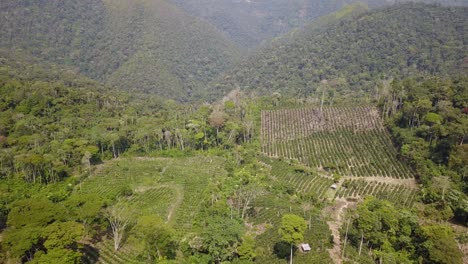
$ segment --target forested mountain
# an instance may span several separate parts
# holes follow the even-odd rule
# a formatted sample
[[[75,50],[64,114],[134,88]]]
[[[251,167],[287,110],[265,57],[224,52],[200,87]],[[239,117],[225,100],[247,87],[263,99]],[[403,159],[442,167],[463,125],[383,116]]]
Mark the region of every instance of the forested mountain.
[[[456,8],[417,4],[402,4],[386,8],[365,12],[360,4],[351,6],[309,25],[305,29],[296,31],[277,40],[243,62],[214,83],[212,92],[225,92],[239,87],[245,90],[254,91],[262,94],[276,92],[293,95],[310,96],[316,94],[317,90],[327,89],[327,98],[339,95],[356,94],[362,97],[370,97],[375,94],[375,86],[387,80],[418,73],[430,74],[455,75],[466,71],[467,48],[465,39],[468,23],[468,8]]]
[[[287,32],[293,28],[302,26],[307,22],[319,16],[327,14],[342,8],[344,4],[354,2],[354,0],[335,0],[331,1],[301,0],[286,1],[282,0],[262,0],[258,1],[240,0],[235,1],[229,0],[205,0],[201,1],[193,0],[171,0],[189,12],[205,19],[222,31],[234,41],[244,47],[252,48],[264,41]]]
[[[367,4],[371,8],[379,7],[403,1],[387,0],[331,0],[327,1],[313,0],[256,0],[256,1],[244,0],[170,0],[186,10],[191,14],[204,18],[228,36],[234,41],[243,47],[254,48],[263,41],[267,41],[274,37],[287,32],[294,28],[300,27],[317,18],[331,13],[337,11],[346,5],[359,2]],[[468,1],[464,0],[421,0],[418,2],[439,3],[450,5],[467,5]]]
[[[468,51],[467,46],[468,8],[415,3],[397,4],[392,0],[370,0],[360,3],[350,0],[323,1],[309,0],[218,0],[88,0],[78,1],[42,0],[0,0],[0,263],[163,263],[238,264],[255,263],[296,264],[331,263],[468,263]],[[240,58],[248,49],[239,48],[233,41],[244,47],[260,47],[250,58]],[[466,5],[466,0],[448,0],[440,3]],[[284,36],[273,38],[294,28]]]
[[[163,0],[147,1],[140,0],[94,1],[7,1],[0,2],[0,47],[12,49],[21,49],[43,59],[75,67],[83,74],[97,80],[128,90],[134,90],[155,93],[161,96],[184,100],[200,87],[224,70],[239,56],[238,49],[211,25],[184,12],[177,7]]]

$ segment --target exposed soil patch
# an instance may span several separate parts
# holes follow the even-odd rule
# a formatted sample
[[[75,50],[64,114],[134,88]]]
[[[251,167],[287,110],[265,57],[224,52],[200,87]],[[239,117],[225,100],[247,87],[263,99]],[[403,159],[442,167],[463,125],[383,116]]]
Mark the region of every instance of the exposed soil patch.
[[[264,223],[256,225],[255,225],[251,223],[247,223],[246,221],[245,226],[248,231],[248,233],[254,234],[256,236],[263,234],[267,229],[268,223]]]
[[[342,264],[341,253],[341,240],[339,231],[344,222],[343,216],[346,209],[355,207],[357,203],[357,200],[352,201],[341,198],[342,199],[336,199],[334,204],[324,208],[323,212],[325,216],[331,218],[327,223],[332,233],[333,237],[333,248],[327,250],[328,251],[335,264]]]
[[[390,177],[344,177],[343,176],[342,181],[347,180],[359,180],[372,181],[397,185],[402,185],[409,188],[419,188],[415,179],[402,179]]]

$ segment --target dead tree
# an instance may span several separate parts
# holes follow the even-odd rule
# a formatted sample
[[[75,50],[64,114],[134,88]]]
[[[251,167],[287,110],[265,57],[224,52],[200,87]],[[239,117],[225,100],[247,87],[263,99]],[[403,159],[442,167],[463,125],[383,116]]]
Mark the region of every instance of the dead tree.
[[[115,205],[108,208],[105,212],[105,217],[109,222],[112,230],[114,243],[114,251],[117,251],[119,249],[127,227],[131,222],[131,213],[129,209],[125,206],[121,205]]]

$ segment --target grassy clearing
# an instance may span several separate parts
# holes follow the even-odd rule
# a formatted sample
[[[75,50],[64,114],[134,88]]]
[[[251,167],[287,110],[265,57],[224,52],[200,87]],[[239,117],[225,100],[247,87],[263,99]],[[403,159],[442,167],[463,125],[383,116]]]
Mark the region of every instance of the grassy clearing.
[[[228,175],[224,169],[224,162],[222,158],[197,156],[192,158],[176,158],[172,159],[158,158],[123,158],[112,161],[94,175],[84,180],[74,192],[81,193],[94,193],[111,200],[124,196],[120,201],[128,203],[136,212],[135,219],[140,215],[156,214],[166,221],[177,231],[177,235],[181,238],[191,232],[196,232],[193,222],[199,212],[209,181]],[[95,250],[87,250],[90,259],[98,259],[100,263],[134,263],[136,256],[132,254],[132,242],[124,243],[122,248],[117,253],[113,252],[112,243],[109,238],[97,244]]]

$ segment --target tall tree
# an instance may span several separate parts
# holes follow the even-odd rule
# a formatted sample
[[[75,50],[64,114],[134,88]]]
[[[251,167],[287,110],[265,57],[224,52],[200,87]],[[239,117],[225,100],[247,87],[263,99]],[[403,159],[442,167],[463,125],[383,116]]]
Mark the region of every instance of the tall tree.
[[[282,240],[290,244],[290,263],[293,264],[293,245],[301,242],[304,238],[304,234],[306,227],[306,221],[302,217],[292,214],[285,214],[282,218],[280,227],[278,231],[281,236]]]
[[[219,129],[224,126],[226,119],[225,121],[224,113],[220,111],[214,111],[209,117],[209,121],[210,125],[216,129],[216,142],[218,145],[218,139]]]
[[[162,219],[156,216],[148,215],[150,216],[143,216],[139,218],[134,228],[131,229],[137,239],[141,239],[145,246],[144,253],[148,259],[155,260],[157,261],[162,259],[167,258],[171,259],[175,257],[177,247],[177,243],[175,239],[175,230],[166,224],[164,222]]]

